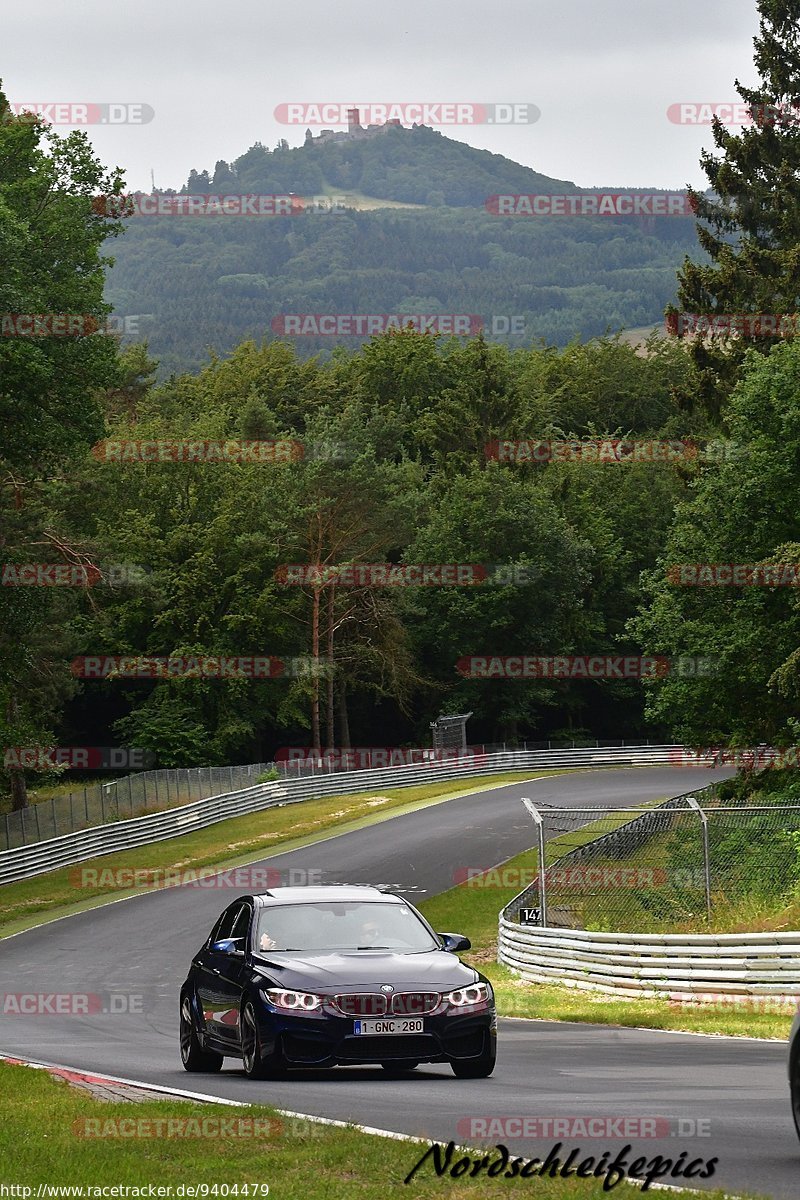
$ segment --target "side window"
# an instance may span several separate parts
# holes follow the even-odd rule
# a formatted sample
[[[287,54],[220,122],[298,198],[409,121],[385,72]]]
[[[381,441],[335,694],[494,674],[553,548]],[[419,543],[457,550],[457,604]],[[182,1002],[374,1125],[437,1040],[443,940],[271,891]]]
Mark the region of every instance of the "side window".
[[[210,944],[233,936],[232,932],[236,919],[241,912],[242,906],[239,904],[233,904],[221,916],[212,932],[210,939]]]
[[[251,922],[252,910],[248,904],[243,904],[235,918],[232,932],[229,936],[235,939],[245,939],[245,942],[241,948],[246,949],[247,945],[246,940],[248,936]]]

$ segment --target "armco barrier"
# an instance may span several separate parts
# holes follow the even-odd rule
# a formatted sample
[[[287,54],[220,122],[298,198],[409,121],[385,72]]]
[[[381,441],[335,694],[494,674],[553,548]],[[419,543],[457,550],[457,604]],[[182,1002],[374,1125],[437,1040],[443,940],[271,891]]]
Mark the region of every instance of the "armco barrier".
[[[663,765],[674,762],[679,746],[644,746],[535,751],[509,751],[409,766],[343,772],[268,783],[194,802],[175,809],[92,828],[0,853],[0,884],[31,877],[95,857],[179,836],[233,817],[281,805],[328,796],[364,792],[377,787],[385,789],[509,772],[605,767]]]
[[[624,934],[520,926],[500,916],[497,958],[531,983],[559,983],[623,996],[659,996],[677,1000],[743,997],[800,998],[800,932],[725,934]]]

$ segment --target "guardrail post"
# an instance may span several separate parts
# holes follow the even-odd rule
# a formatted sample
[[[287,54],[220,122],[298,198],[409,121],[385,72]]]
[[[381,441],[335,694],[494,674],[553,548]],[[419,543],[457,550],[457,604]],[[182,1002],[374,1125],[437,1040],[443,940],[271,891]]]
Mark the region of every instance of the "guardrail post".
[[[706,897],[707,919],[710,924],[712,913],[709,846],[708,833],[708,818],[694,796],[686,796],[687,805],[697,813],[701,821],[702,828],[705,892]]]
[[[539,870],[539,894],[541,914],[541,927],[547,927],[547,893],[545,855],[545,847],[543,819],[540,813],[532,801],[528,798],[522,798],[522,802],[537,825],[537,831]]]

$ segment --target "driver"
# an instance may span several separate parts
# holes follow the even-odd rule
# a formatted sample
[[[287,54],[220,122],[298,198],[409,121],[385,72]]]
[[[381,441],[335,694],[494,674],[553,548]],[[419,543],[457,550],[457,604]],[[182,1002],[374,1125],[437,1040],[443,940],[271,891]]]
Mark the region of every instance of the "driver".
[[[376,944],[380,935],[380,931],[377,924],[374,919],[367,919],[362,924],[360,928],[359,941],[359,946],[369,947]]]

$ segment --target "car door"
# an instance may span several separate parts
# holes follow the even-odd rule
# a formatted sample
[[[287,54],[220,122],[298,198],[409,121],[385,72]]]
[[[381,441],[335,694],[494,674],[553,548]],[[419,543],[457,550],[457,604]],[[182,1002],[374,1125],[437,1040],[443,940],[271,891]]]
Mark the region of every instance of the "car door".
[[[215,951],[217,971],[216,975],[219,994],[225,999],[226,1007],[218,1022],[218,1035],[220,1040],[230,1044],[238,1049],[240,1045],[240,1012],[245,985],[250,973],[248,964],[249,960],[250,936],[253,919],[253,906],[251,902],[243,901],[234,915],[230,938],[234,947],[227,952]]]
[[[236,901],[225,910],[213,930],[206,944],[194,960],[196,987],[206,1033],[221,1048],[228,1046],[238,1049],[239,1043],[238,1019],[241,994],[241,969],[244,965],[253,908],[243,901]],[[213,948],[222,941],[231,941],[234,948],[227,952]]]

